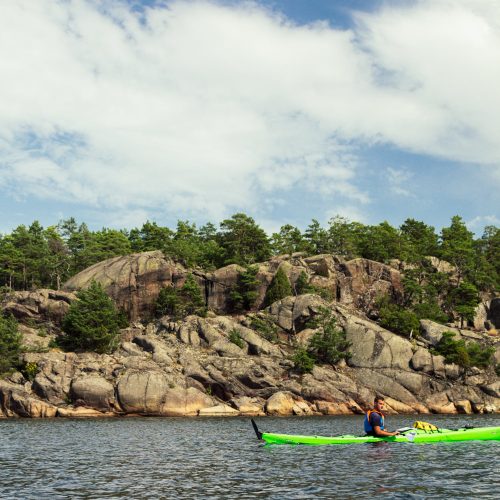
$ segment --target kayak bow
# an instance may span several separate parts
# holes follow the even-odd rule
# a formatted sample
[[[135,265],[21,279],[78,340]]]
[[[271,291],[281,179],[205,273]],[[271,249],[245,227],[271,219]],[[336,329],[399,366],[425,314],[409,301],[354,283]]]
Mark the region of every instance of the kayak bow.
[[[500,441],[500,427],[458,428],[460,429],[438,429],[433,431],[411,428],[402,432],[396,436],[381,437],[365,436],[344,435],[334,436],[313,436],[280,434],[261,432],[252,418],[252,424],[258,439],[263,441],[268,444],[288,444],[295,445],[299,444],[310,445],[353,444],[385,442],[393,442],[406,443],[410,442],[419,443],[452,442],[479,440],[495,440]]]

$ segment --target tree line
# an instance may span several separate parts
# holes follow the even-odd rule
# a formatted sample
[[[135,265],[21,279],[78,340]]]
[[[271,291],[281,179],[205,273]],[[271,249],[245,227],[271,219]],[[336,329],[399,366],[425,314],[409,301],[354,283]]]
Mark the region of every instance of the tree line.
[[[338,216],[333,218],[324,226],[314,219],[304,231],[289,224],[283,225],[278,232],[268,235],[249,215],[238,213],[218,224],[208,223],[200,227],[188,221],[178,221],[175,230],[149,221],[139,228],[117,230],[108,228],[93,231],[85,224],[70,218],[45,228],[36,220],[30,226],[19,225],[11,233],[0,235],[0,285],[10,290],[28,290],[43,287],[57,289],[70,277],[93,264],[111,257],[146,251],[158,250],[192,268],[196,267],[211,270],[233,263],[247,267],[255,263],[264,261],[274,255],[301,252],[306,255],[333,254],[349,259],[359,257],[387,263],[393,259],[398,259],[416,267],[410,277],[414,283],[408,283],[408,300],[413,300],[419,294],[426,293],[418,288],[423,281],[421,266],[427,256],[433,256],[449,262],[456,268],[457,286],[463,283],[470,284],[478,290],[490,291],[498,290],[500,271],[500,229],[494,226],[487,226],[480,238],[475,238],[460,216],[454,216],[449,225],[438,232],[433,227],[415,219],[408,219],[398,228],[386,222],[370,226]]]

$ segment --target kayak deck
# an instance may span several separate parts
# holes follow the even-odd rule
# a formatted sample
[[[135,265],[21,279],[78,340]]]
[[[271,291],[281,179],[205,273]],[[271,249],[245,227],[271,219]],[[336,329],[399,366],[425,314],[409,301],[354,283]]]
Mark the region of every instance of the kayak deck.
[[[323,445],[346,444],[355,444],[385,442],[408,443],[408,442],[421,443],[446,442],[453,442],[479,440],[495,440],[500,441],[500,427],[463,428],[450,430],[451,429],[439,429],[435,431],[428,431],[420,429],[412,429],[404,432],[397,436],[380,437],[347,435],[331,436],[313,436],[281,434],[261,432],[254,426],[258,437],[268,444],[284,444]]]

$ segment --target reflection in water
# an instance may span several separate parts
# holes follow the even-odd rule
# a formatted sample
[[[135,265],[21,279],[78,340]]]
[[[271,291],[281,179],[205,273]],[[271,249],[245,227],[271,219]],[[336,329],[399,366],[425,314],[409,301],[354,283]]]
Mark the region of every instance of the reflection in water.
[[[486,442],[418,445],[394,443],[312,447],[304,446],[261,446],[256,440],[249,419],[196,419],[128,418],[107,420],[0,420],[0,495],[1,499],[126,498],[276,498],[358,498],[362,495],[381,495],[388,498],[445,498],[464,497],[499,498],[500,442]],[[350,417],[300,418],[268,418],[258,420],[261,430],[287,433],[325,435],[361,432],[362,416]],[[498,417],[433,417],[431,421],[443,426],[458,426],[466,422],[482,425],[500,425]],[[409,425],[408,418],[391,416],[391,425]]]

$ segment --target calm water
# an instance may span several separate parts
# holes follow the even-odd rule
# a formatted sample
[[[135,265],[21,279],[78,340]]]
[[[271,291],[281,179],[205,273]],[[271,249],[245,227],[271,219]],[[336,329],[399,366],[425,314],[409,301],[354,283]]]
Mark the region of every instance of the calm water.
[[[268,498],[272,499],[335,498],[361,498],[366,495],[392,498],[500,498],[500,442],[482,442],[416,445],[408,444],[367,444],[351,446],[294,447],[290,446],[262,447],[257,441],[248,419],[192,419],[131,418],[106,420],[0,420],[0,499],[131,498]],[[293,433],[323,434],[352,433],[361,428],[362,417],[268,418],[257,420],[262,430]],[[455,427],[465,423],[481,426],[500,425],[499,416],[467,417],[447,417],[427,416],[426,420],[441,426]],[[389,417],[390,428],[412,424],[411,417]]]

